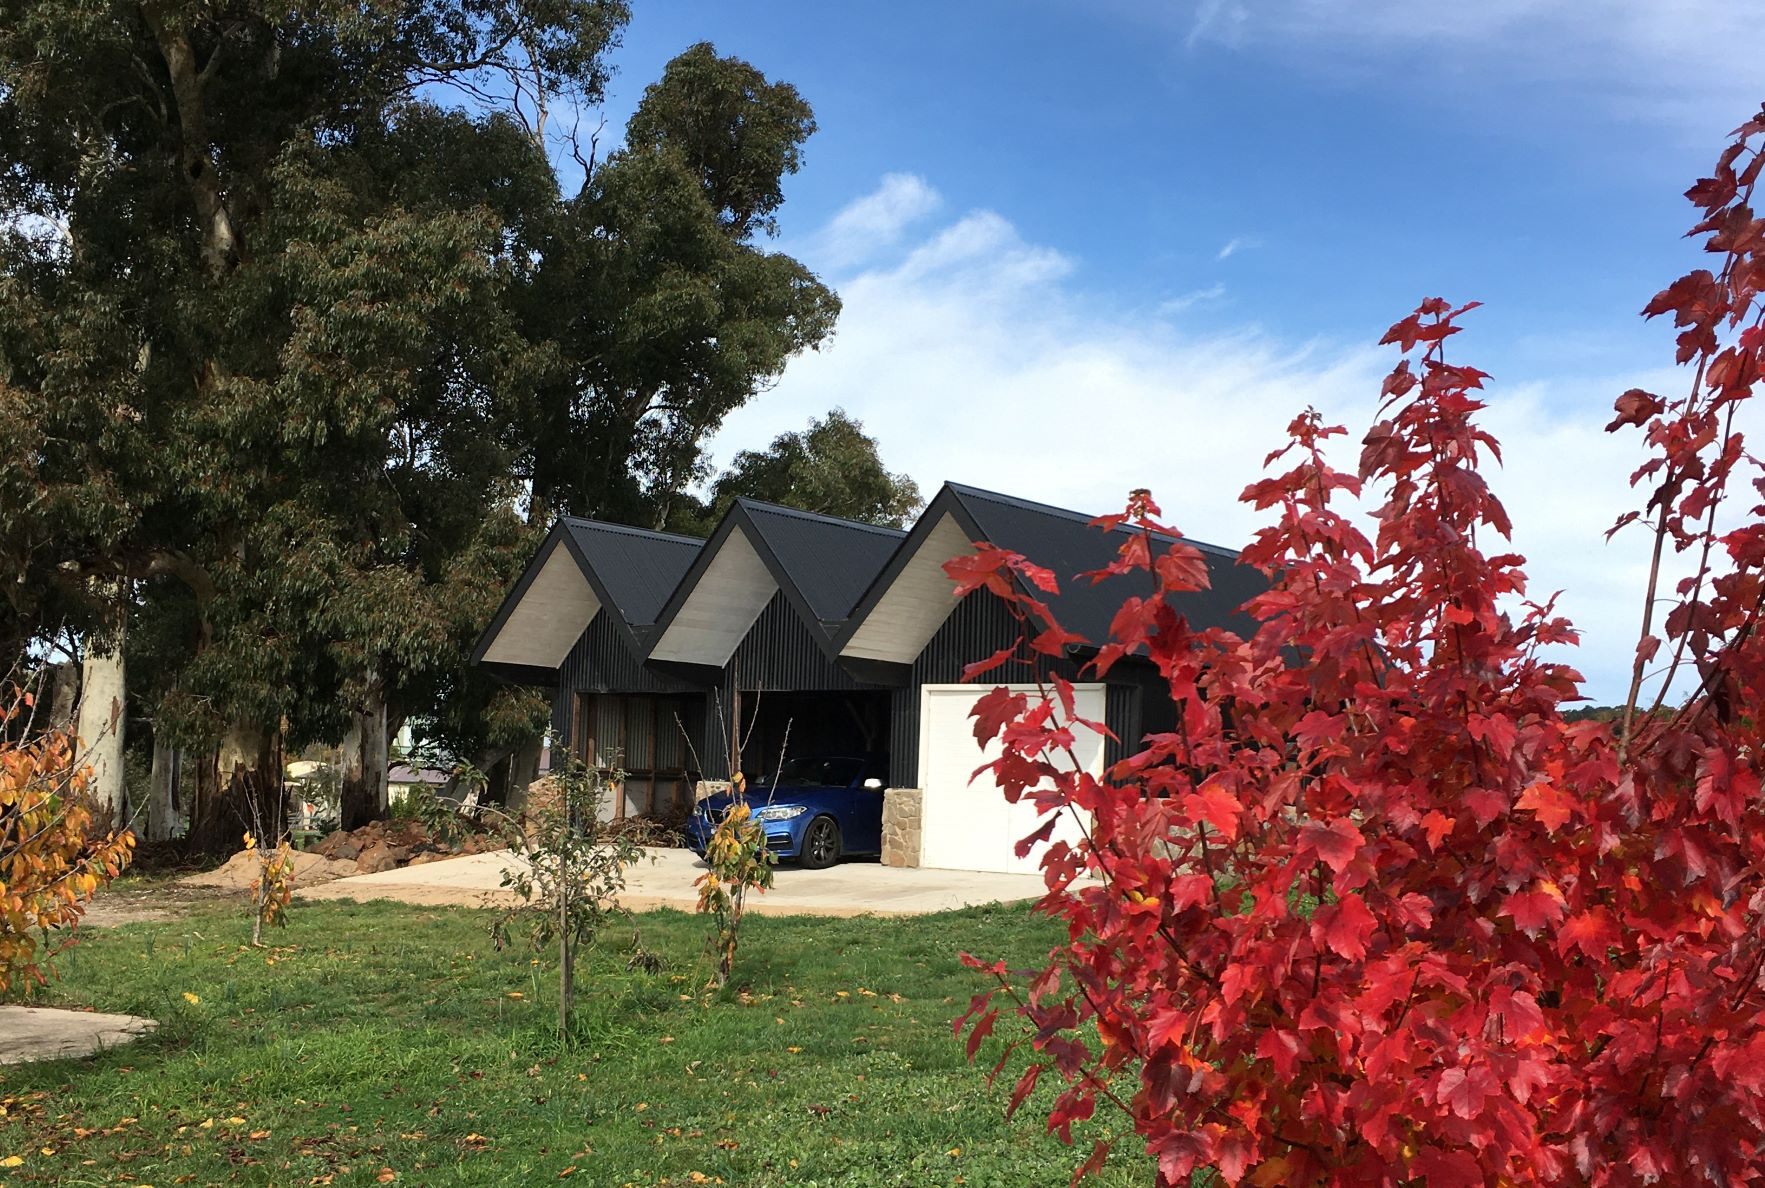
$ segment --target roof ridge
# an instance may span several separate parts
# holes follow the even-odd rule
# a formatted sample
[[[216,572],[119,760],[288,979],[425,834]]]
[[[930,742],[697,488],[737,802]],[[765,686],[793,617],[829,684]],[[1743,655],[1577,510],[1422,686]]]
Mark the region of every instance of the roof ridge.
[[[977,498],[1024,510],[1041,512],[1089,526],[1099,517],[1057,506],[954,482],[946,482],[945,486],[959,496]],[[1179,540],[1195,548],[1233,558],[1238,557],[1240,551],[1194,538],[1187,535],[1178,535],[1168,539]],[[1129,525],[1121,525],[1111,531],[1131,530]]]
[[[565,515],[559,517],[559,521],[571,527],[580,527],[666,542],[702,546],[705,542],[703,538],[655,530],[644,529],[629,525],[583,517]]]
[[[745,508],[777,513],[785,516],[901,538],[908,535],[907,531],[807,510],[744,496],[739,496],[735,502]]]

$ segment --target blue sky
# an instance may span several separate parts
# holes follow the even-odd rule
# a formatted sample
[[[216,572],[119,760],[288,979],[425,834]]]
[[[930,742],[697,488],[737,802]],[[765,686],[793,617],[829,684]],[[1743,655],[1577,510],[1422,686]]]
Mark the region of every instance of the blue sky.
[[[1597,701],[1621,695],[1640,597],[1641,539],[1604,546],[1599,533],[1625,506],[1635,445],[1600,433],[1614,395],[1633,384],[1672,385],[1668,328],[1642,324],[1635,311],[1698,257],[1681,236],[1692,210],[1679,196],[1765,94],[1749,58],[1764,3],[1488,0],[1465,11],[1376,0],[1023,3],[638,4],[604,114],[614,130],[670,56],[702,38],[800,87],[821,124],[788,188],[778,247],[803,257],[847,299],[833,344],[794,363],[779,385],[733,417],[713,444],[719,460],[842,404],[879,437],[886,462],[931,489],[948,477],[1098,512],[1116,508],[1127,488],[1151,485],[1174,520],[1199,538],[1237,545],[1259,521],[1234,501],[1291,415],[1311,403],[1347,423],[1357,441],[1391,357],[1373,347],[1384,328],[1428,294],[1482,302],[1461,350],[1495,376],[1489,422],[1509,449],[1496,487],[1510,505],[1538,595],[1565,588],[1564,605],[1588,633],[1578,663]]]

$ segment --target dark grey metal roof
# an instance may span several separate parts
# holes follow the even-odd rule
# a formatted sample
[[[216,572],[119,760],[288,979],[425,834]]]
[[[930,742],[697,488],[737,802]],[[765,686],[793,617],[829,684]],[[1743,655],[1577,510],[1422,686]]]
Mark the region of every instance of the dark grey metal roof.
[[[813,513],[743,498],[737,501],[753,526],[819,621],[829,623],[845,620],[858,600],[894,554],[907,532]]]
[[[1042,596],[1062,626],[1097,644],[1107,638],[1113,617],[1127,596],[1150,593],[1153,579],[1146,573],[1123,575],[1094,584],[1076,575],[1104,568],[1114,560],[1129,528],[1106,532],[1091,526],[1092,516],[958,484],[946,484],[945,490],[966,516],[977,538],[1018,553],[1055,573],[1061,591],[1056,597]],[[1174,607],[1187,618],[1193,628],[1226,627],[1243,632],[1254,625],[1237,611],[1247,598],[1267,587],[1260,572],[1238,563],[1236,551],[1185,537],[1184,541],[1201,551],[1206,558],[1213,589],[1172,598]]]
[[[592,569],[591,577],[630,627],[651,625],[705,543],[696,538],[565,516],[562,521],[568,531],[578,557]]]
[[[473,656],[478,661],[556,544],[566,544],[616,624],[642,655],[683,606],[719,548],[737,527],[751,534],[756,551],[801,617],[812,622],[829,654],[836,654],[910,561],[919,545],[946,513],[953,515],[967,535],[1019,553],[1056,574],[1061,593],[1044,599],[1061,624],[1095,644],[1107,639],[1112,618],[1127,596],[1151,592],[1152,578],[1144,573],[1122,575],[1094,585],[1076,575],[1105,568],[1115,557],[1127,528],[1103,533],[1084,514],[963,485],[945,484],[909,533],[742,498],[736,501],[709,541],[576,518],[561,519],[483,636]],[[1255,625],[1237,609],[1267,585],[1260,572],[1238,563],[1236,551],[1184,538],[1206,556],[1213,588],[1172,598],[1173,604],[1197,630],[1220,625],[1247,634]]]

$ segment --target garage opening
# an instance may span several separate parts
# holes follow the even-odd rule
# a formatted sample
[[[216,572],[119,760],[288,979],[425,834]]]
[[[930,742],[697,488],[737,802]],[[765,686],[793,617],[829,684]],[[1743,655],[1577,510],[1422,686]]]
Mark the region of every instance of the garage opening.
[[[737,698],[738,709],[740,769],[752,779],[777,770],[780,759],[817,756],[887,756],[889,751],[890,694],[888,690],[792,692],[742,691]]]

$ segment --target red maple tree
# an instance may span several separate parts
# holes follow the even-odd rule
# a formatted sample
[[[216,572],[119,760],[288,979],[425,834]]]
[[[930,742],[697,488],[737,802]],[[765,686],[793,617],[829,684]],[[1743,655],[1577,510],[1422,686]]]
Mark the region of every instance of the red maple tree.
[[[1550,603],[1527,602],[1523,558],[1501,548],[1510,521],[1478,470],[1500,447],[1476,422],[1485,374],[1444,356],[1465,310],[1431,298],[1384,337],[1401,352],[1354,474],[1332,468],[1323,447],[1343,430],[1306,413],[1243,500],[1278,514],[1242,554],[1271,584],[1248,604],[1254,635],[1192,630],[1167,597],[1204,588],[1207,569],[1143,491],[1100,527],[1133,529],[1107,573],[1149,572],[1157,592],[1122,605],[1086,674],[1098,678],[1130,654],[1150,659],[1169,687],[1177,722],[1096,779],[1071,761],[1074,708],[1070,682],[1050,678],[1041,698],[996,688],[975,707],[975,736],[1003,744],[987,771],[1010,798],[1079,817],[1085,840],[1046,847],[1044,911],[1066,921],[1068,938],[1036,973],[964,958],[999,979],[962,1018],[972,1057],[1006,1008],[1021,1013],[1030,1059],[1010,1099],[1015,1110],[1050,1069],[1062,1080],[1047,1123],[1064,1138],[1103,1101],[1124,1109],[1167,1186],[1210,1167],[1229,1185],[1740,1184],[1765,1180],[1765,808],[1761,799],[1765,474],[1735,425],[1762,372],[1765,224],[1749,206],[1765,158],[1763,110],[1688,194],[1717,267],[1688,273],[1646,306],[1678,325],[1678,360],[1693,377],[1685,397],[1625,392],[1609,429],[1641,428],[1651,451],[1634,484],[1656,542],[1629,699],[1617,722],[1564,721],[1581,677],[1540,650],[1576,637]],[[985,545],[948,567],[961,593],[987,587],[1034,625],[1031,653],[1058,656],[1070,642],[1043,601],[1056,579],[1020,556]],[[1693,572],[1671,592],[1659,589],[1669,549]],[[1378,500],[1369,540],[1344,496]],[[1651,706],[1642,695],[1652,665],[1665,678]],[[1102,1164],[1100,1146],[1073,1179]]]

